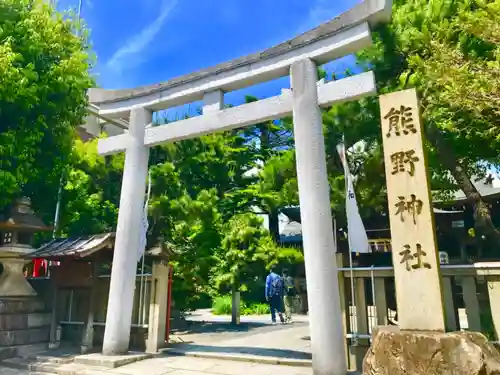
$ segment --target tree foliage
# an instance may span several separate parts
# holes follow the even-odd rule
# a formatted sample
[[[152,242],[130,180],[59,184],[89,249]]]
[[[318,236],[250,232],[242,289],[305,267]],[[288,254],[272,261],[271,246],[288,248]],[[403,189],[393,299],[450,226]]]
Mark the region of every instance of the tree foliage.
[[[85,38],[75,36],[73,22],[55,11],[43,0],[5,0],[0,3],[0,74],[2,81],[0,88],[0,208],[21,194],[31,196],[37,208],[47,209],[49,204],[54,208],[56,192],[63,166],[67,163],[73,140],[75,127],[83,122],[87,102],[86,91],[93,83],[89,73],[89,47]]]
[[[271,266],[281,263],[297,263],[303,260],[302,253],[296,249],[288,249],[277,245],[273,240],[268,230],[264,228],[262,219],[252,213],[244,213],[233,216],[222,228],[223,237],[219,249],[214,253],[215,263],[212,274],[215,288],[223,291],[228,288],[248,290],[248,285],[256,282],[261,288],[265,279],[266,272]]]
[[[220,290],[228,279],[240,280],[243,285],[248,281],[251,273],[258,274],[265,273],[266,262],[281,259],[285,261],[293,261],[295,253],[280,248],[270,239],[268,231],[263,229],[261,221],[251,211],[256,199],[253,195],[254,185],[258,184],[258,176],[251,173],[261,156],[251,144],[252,138],[240,131],[215,134],[158,147],[151,152],[152,197],[150,206],[151,228],[149,235],[151,244],[158,239],[164,239],[166,246],[174,252],[174,295],[184,308],[196,305],[198,299],[214,290]],[[229,251],[231,234],[237,224],[247,224],[247,232],[271,241],[256,240],[259,247],[260,260],[254,258],[253,250],[237,250]],[[267,252],[267,258],[262,258],[262,250]]]
[[[427,139],[434,187],[450,191],[463,190],[475,213],[477,231],[498,242],[500,238],[499,233],[493,226],[489,209],[474,185],[474,180],[485,176],[487,164],[498,165],[499,146],[498,107],[499,47],[497,42],[499,15],[498,11],[499,0],[463,0],[459,1],[437,0],[421,0],[401,1],[394,2],[392,23],[379,27],[375,35],[374,47],[358,55],[358,61],[362,66],[375,71],[378,86],[381,93],[412,87],[416,87],[421,98],[422,112]],[[373,114],[378,112],[368,100],[360,111]],[[481,25],[490,25],[491,29],[485,29]]]
[[[60,235],[75,236],[89,234],[95,234],[114,231],[116,225],[124,160],[124,154],[104,158],[97,154],[97,138],[87,142],[77,139],[74,143],[68,166],[65,173],[61,203],[63,207],[60,223]]]

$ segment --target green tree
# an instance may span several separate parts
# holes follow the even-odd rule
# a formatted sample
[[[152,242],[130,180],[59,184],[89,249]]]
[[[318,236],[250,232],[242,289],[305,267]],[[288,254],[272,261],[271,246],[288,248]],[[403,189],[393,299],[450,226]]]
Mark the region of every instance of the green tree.
[[[270,121],[252,126],[243,130],[243,135],[246,140],[254,162],[254,180],[247,190],[240,190],[234,194],[234,199],[240,203],[240,208],[247,207],[258,208],[260,212],[268,215],[270,233],[275,242],[279,243],[279,209],[285,205],[286,198],[279,193],[281,188],[280,183],[272,170],[283,176],[284,168],[289,168],[293,147],[292,121],[290,117],[274,121]],[[244,102],[248,103],[259,101],[256,97],[246,96]]]
[[[221,243],[221,232],[223,224],[240,210],[238,202],[231,198],[231,192],[237,191],[249,183],[244,173],[253,167],[249,150],[239,132],[226,132],[170,144],[155,148],[151,153],[152,195],[150,208],[151,220],[150,240],[154,241],[160,237],[168,240],[166,246],[175,251],[174,295],[183,309],[196,306],[198,300],[208,293],[209,289],[211,270],[214,264],[213,254]]]
[[[421,98],[422,112],[428,143],[434,187],[463,190],[474,211],[477,231],[496,243],[500,240],[500,232],[493,226],[489,208],[473,184],[472,178],[484,176],[487,163],[498,165],[500,139],[498,126],[499,50],[498,40],[499,0],[463,0],[459,1],[427,0],[397,1],[394,5],[392,22],[379,28],[375,34],[374,47],[360,54],[358,60],[360,64],[375,71],[380,93],[412,87],[416,87]],[[372,100],[367,100],[361,110],[368,120],[358,125],[368,131],[372,118],[378,116],[378,108],[374,107]]]
[[[238,291],[242,285],[246,290],[243,282],[252,278],[255,269],[251,267],[252,263],[260,259],[257,255],[261,249],[261,241],[270,234],[262,225],[262,221],[257,215],[250,213],[234,215],[223,227],[223,235],[220,248],[214,255],[216,259],[214,273],[215,288],[221,288],[228,287],[234,291]]]
[[[256,181],[245,190],[242,190],[238,193],[246,195],[250,198],[254,205],[259,208],[262,212],[268,214],[269,220],[269,229],[272,237],[276,243],[279,243],[279,211],[284,207],[298,204],[298,191],[295,160],[295,151],[292,147],[285,150],[277,152],[266,160],[264,165],[259,170]]]
[[[88,45],[85,37],[77,37],[74,32],[74,22],[58,13],[43,0],[5,0],[0,3],[0,75],[2,79],[0,90],[0,207],[4,206],[20,195],[26,195],[31,197],[35,206],[45,212],[52,210],[55,205],[57,188],[64,165],[68,162],[73,140],[75,127],[83,123],[87,102],[86,89],[92,86],[93,82],[89,74],[90,62]]]
[[[61,204],[60,235],[69,236],[95,234],[114,231],[116,227],[124,160],[124,154],[105,157],[100,156],[97,151],[97,138],[87,142],[79,139],[75,140],[66,173],[63,187]]]
[[[174,296],[178,296],[178,301],[182,299],[182,309],[196,306],[200,298],[214,288],[218,290],[221,285],[218,281],[227,276],[227,271],[217,265],[219,254],[228,226],[243,215],[255,218],[250,212],[263,195],[256,189],[260,178],[251,172],[263,158],[259,148],[254,148],[251,135],[242,131],[220,133],[157,147],[151,151],[152,196],[150,207],[150,243],[159,238],[167,239],[166,246],[175,251],[175,271]],[[271,243],[258,242],[277,261],[286,261],[302,254],[279,249],[272,240]],[[265,268],[271,258],[255,262],[247,258],[251,271],[257,274],[265,274]],[[227,264],[233,262],[232,266],[238,267],[238,263],[233,259],[227,258]],[[248,221],[249,230],[254,227],[256,222]],[[263,231],[262,224],[258,224],[258,230]],[[186,295],[193,296],[193,299],[186,299]]]
[[[222,216],[216,208],[218,199],[215,189],[210,190],[204,190],[194,199],[186,194],[179,199],[168,203],[164,201],[160,204],[168,204],[173,218],[173,226],[169,232],[170,236],[167,241],[167,246],[171,248],[175,254],[173,258],[174,272],[174,284],[173,295],[179,308],[187,309],[198,306],[209,295],[210,273],[214,263],[213,253],[220,246],[223,226]]]
[[[212,270],[213,286],[222,293],[231,290],[233,296],[238,295],[242,291],[256,290],[262,294],[262,286],[264,285],[266,269],[273,265],[281,263],[295,264],[303,260],[300,250],[279,247],[273,240],[268,230],[264,228],[262,219],[252,213],[234,215],[222,228],[223,235],[220,247],[214,254],[214,266]],[[238,313],[233,305],[232,322],[236,324]]]

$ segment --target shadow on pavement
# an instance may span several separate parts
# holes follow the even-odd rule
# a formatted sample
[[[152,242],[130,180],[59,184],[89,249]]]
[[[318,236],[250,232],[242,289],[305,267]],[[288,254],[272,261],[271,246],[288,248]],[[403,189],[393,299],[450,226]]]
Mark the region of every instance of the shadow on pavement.
[[[192,321],[186,320],[184,324],[171,330],[171,334],[199,334],[203,333],[242,332],[248,332],[265,327],[266,331],[270,331],[279,330],[290,326],[284,325],[286,326],[279,325],[273,326],[269,324],[257,322],[243,322],[238,325],[234,325],[229,322],[212,322]],[[300,323],[294,323],[294,325],[300,325]]]
[[[207,353],[230,354],[236,354],[251,355],[265,357],[274,357],[290,359],[308,360],[312,359],[311,353],[303,352],[299,351],[278,349],[257,347],[227,346],[184,344],[180,344],[178,345],[172,345],[170,348],[178,352],[189,353]]]

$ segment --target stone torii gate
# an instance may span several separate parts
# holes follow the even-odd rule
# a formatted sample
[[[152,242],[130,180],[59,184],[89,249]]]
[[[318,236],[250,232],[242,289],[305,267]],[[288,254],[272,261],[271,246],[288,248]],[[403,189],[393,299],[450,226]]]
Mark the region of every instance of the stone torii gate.
[[[99,141],[99,154],[106,155],[122,152],[126,153],[108,305],[103,351],[104,355],[119,355],[128,352],[136,265],[130,261],[131,254],[136,254],[139,244],[150,148],[156,145],[192,138],[211,133],[249,126],[271,120],[293,115],[299,192],[301,210],[314,375],[343,375],[346,371],[344,331],[341,312],[325,156],[324,141],[320,108],[374,94],[376,90],[374,75],[369,72],[327,83],[318,83],[317,65],[351,54],[372,44],[370,28],[380,22],[386,22],[390,19],[392,0],[366,0],[338,17],[295,38],[264,51],[218,65],[214,67],[151,86],[122,90],[90,89],[90,102],[97,107],[99,116],[130,123],[128,132]],[[287,75],[291,77],[291,90],[283,90],[281,95],[230,108],[224,108],[224,93]],[[192,102],[203,99],[203,115],[152,128],[152,112]]]

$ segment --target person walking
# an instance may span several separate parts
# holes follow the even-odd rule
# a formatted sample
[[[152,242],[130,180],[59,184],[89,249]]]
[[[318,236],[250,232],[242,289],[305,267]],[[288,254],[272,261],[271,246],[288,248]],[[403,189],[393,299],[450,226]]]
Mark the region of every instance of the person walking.
[[[276,313],[278,313],[281,323],[285,323],[285,321],[282,312],[283,299],[284,291],[284,287],[282,278],[276,273],[275,273],[273,268],[271,268],[270,272],[266,279],[265,294],[266,299],[270,306],[272,322],[274,325],[276,322]]]
[[[292,320],[292,316],[293,300],[295,296],[295,291],[294,282],[293,278],[289,275],[288,270],[282,270],[282,276],[284,287],[284,300],[285,318],[287,323],[290,323]]]

